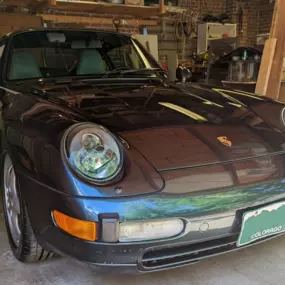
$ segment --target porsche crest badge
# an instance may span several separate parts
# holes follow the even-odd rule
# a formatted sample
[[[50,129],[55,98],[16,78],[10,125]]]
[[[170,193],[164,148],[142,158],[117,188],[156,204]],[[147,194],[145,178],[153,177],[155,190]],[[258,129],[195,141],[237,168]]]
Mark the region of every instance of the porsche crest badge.
[[[228,147],[232,146],[232,142],[225,136],[221,136],[216,138],[220,141],[218,142],[220,142],[224,145]]]

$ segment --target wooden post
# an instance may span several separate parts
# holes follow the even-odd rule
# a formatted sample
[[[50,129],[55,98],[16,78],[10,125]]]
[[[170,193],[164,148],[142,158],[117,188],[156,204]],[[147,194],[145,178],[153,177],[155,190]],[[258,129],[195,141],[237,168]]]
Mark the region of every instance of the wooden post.
[[[166,13],[166,8],[165,7],[164,0],[159,0],[159,2],[160,14],[162,14]]]
[[[285,55],[285,0],[276,0],[275,5],[272,22],[270,36],[269,40],[266,43],[263,55],[255,92],[275,99],[278,99],[279,95],[280,88],[282,76],[283,66],[283,59]]]
[[[262,95],[265,95],[267,91],[268,87],[271,70],[276,47],[277,40],[275,38],[271,38],[273,39],[266,40],[264,49],[263,51],[263,55],[261,64],[258,76],[258,78],[255,92]]]
[[[62,15],[44,14],[38,14],[46,21],[55,21],[59,23],[63,23],[92,24],[103,24],[112,25],[113,23],[113,19],[111,18],[92,17],[76,16]],[[121,19],[122,22],[123,20],[126,24],[131,25],[155,26],[159,25],[158,24],[158,20],[154,19],[155,20],[143,20],[137,19],[139,20],[133,19]]]
[[[48,0],[49,4],[49,5],[54,6],[56,5],[56,0]]]

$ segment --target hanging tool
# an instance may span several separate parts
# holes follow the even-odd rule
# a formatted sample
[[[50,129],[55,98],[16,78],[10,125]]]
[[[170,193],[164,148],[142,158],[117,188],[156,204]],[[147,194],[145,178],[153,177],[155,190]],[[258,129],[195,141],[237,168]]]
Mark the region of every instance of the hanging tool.
[[[160,37],[161,35],[161,41],[163,42],[165,40],[166,28],[166,22],[165,18],[162,18],[161,32]]]
[[[244,12],[243,11],[243,7],[241,3],[238,11],[238,21],[239,23],[238,28],[240,36],[242,33],[243,35],[243,16]]]
[[[121,20],[117,19],[114,19],[113,22],[114,27],[115,25],[116,31],[117,32],[119,32],[119,27],[121,23]]]

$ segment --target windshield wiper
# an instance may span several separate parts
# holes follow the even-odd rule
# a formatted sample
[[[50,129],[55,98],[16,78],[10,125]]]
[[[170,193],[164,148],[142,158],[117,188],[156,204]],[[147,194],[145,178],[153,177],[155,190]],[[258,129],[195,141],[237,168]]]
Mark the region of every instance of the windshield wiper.
[[[167,72],[160,68],[155,68],[151,69],[138,69],[118,70],[114,70],[101,74],[88,75],[87,78],[81,77],[77,77],[79,78],[65,76],[56,78],[52,77],[46,77],[36,78],[34,79],[36,84],[41,85],[49,84],[56,85],[65,84],[69,86],[84,85],[92,85],[92,81],[97,82],[103,79],[105,79],[109,78],[109,75],[114,75],[118,74],[122,77],[126,74],[157,74],[166,76]],[[17,83],[17,85],[21,85],[25,83],[21,81]]]
[[[166,75],[166,71],[160,68],[155,68],[149,69],[146,68],[142,69],[137,69],[119,70],[112,70],[108,72],[105,73],[105,76],[108,77],[110,75],[115,75],[117,74],[123,76],[121,75],[130,74],[152,74],[154,73],[159,74],[163,73],[162,74]]]
[[[68,78],[69,77],[55,78],[41,78],[36,81],[37,84],[39,85],[43,85],[47,83],[55,85],[65,84],[68,85],[87,85],[88,83],[88,81],[94,81],[102,79],[102,75],[99,76],[95,75],[91,78],[76,78],[72,77]]]

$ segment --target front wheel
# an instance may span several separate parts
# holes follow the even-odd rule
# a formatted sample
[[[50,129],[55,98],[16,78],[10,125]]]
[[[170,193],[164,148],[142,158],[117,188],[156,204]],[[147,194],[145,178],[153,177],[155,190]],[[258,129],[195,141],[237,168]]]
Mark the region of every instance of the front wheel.
[[[24,201],[21,197],[19,186],[16,176],[16,173],[11,158],[7,152],[3,154],[2,167],[2,189],[3,209],[7,232],[11,249],[15,257],[22,262],[35,262],[47,259],[55,255],[53,252],[47,251],[41,247],[37,241],[32,229]]]

